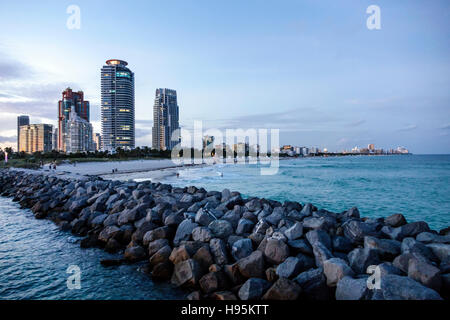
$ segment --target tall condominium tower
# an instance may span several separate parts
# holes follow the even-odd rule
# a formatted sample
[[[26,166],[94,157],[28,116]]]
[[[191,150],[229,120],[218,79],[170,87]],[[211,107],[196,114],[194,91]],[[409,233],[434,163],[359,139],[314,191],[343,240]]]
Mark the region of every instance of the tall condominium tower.
[[[106,61],[106,65],[101,68],[101,111],[102,137],[103,149],[107,151],[113,151],[118,147],[126,149],[130,149],[135,147],[135,112],[134,89],[134,73],[127,68],[127,62],[121,60],[114,59]]]
[[[53,126],[48,124],[28,124],[20,127],[19,136],[20,134],[20,139],[19,152],[33,153],[38,151],[43,152],[51,152],[52,146]]]
[[[152,148],[159,150],[171,150],[179,143],[180,137],[172,137],[173,132],[179,128],[179,107],[177,103],[177,95],[176,90],[158,88],[156,91],[155,101],[153,111],[153,116],[154,122],[152,130]]]
[[[18,116],[17,121],[17,152],[19,152],[20,144],[20,126],[25,125],[29,125],[30,123],[30,121],[29,116],[23,115],[22,116]]]
[[[84,101],[84,93],[81,91],[73,92],[71,88],[68,88],[62,92],[62,99],[58,103],[58,131],[57,138],[58,144],[57,149],[64,152],[69,152],[70,147],[69,146],[71,143],[69,139],[68,123],[70,120],[72,109],[79,118],[89,122],[90,112],[90,106],[89,101]],[[91,151],[89,150],[79,150],[82,151]]]

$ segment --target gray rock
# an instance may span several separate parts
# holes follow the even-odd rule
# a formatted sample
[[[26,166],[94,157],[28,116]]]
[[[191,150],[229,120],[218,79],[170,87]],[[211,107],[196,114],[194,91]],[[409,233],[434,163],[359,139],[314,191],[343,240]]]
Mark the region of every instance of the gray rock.
[[[394,264],[389,262],[386,262],[379,264],[378,267],[380,271],[380,276],[382,277],[386,275],[391,274],[403,276],[404,274],[401,270],[393,265]]]
[[[327,279],[327,285],[331,287],[336,286],[339,281],[346,276],[353,276],[354,274],[353,270],[348,266],[347,262],[341,259],[337,258],[331,258],[323,262],[323,267],[324,273]]]
[[[261,300],[296,300],[299,296],[301,292],[301,287],[295,282],[291,280],[284,278],[279,278],[270,288],[264,295]]]
[[[213,236],[209,228],[205,227],[197,227],[193,229],[192,234],[192,239],[195,241],[197,241],[209,243]]]
[[[262,219],[258,221],[258,222],[255,226],[253,230],[253,233],[266,234],[267,229],[269,229],[270,225],[263,219]]]
[[[412,259],[417,259],[426,263],[428,263],[428,260],[424,257],[416,253],[405,253],[396,257],[393,261],[393,266],[394,266],[399,269],[403,272],[407,274],[408,272],[409,265],[409,261]]]
[[[410,259],[408,269],[408,277],[413,279],[434,290],[439,291],[442,285],[442,281],[440,273],[440,269],[433,266],[427,263],[422,260],[416,259]]]
[[[238,268],[240,273],[243,276],[247,278],[264,278],[264,266],[265,268],[264,258],[262,252],[258,250],[256,250],[247,257],[240,259],[237,263]]]
[[[161,248],[150,257],[149,262],[151,266],[155,266],[160,263],[164,263],[168,262],[170,256],[172,251],[171,247],[168,245],[165,246]]]
[[[263,295],[270,287],[271,286],[270,282],[267,281],[263,279],[257,278],[250,278],[243,284],[239,290],[238,295],[241,300],[259,300]]]
[[[378,233],[375,228],[374,224],[367,223],[357,220],[349,220],[342,225],[345,237],[356,243],[362,243],[365,236],[378,236]]]
[[[303,227],[302,223],[296,222],[294,225],[287,229],[284,233],[288,240],[295,240],[303,236]]]
[[[386,218],[385,218],[384,222],[388,225],[392,227],[399,227],[405,225],[407,222],[405,218],[402,214],[394,214],[390,216]]]
[[[229,222],[225,220],[215,220],[209,224],[208,227],[211,231],[214,237],[221,238],[223,239],[226,238],[232,234],[233,234],[233,228],[230,222]]]
[[[396,275],[386,275],[380,283],[381,289],[376,289],[372,299],[397,300],[442,300],[439,294],[435,291],[422,285],[414,280],[408,277],[404,277]]]
[[[303,218],[306,217],[311,216],[313,211],[313,205],[311,203],[306,203],[300,212],[300,214]]]
[[[320,243],[328,249],[331,250],[332,246],[331,239],[327,232],[326,232],[322,230],[313,230],[306,233],[306,238],[313,248],[318,243]]]
[[[232,246],[232,255],[235,260],[238,260],[246,257],[250,255],[253,251],[252,245],[252,241],[250,239],[246,238],[247,239],[242,239],[235,242]]]
[[[259,199],[255,199],[248,201],[245,205],[245,206],[249,211],[253,212],[261,210],[262,207],[261,202]]]
[[[178,227],[173,241],[174,245],[178,245],[181,241],[186,241],[190,239],[193,229],[194,229],[199,225],[196,223],[194,223],[188,219],[186,219],[182,221]]]
[[[422,232],[426,232],[430,231],[429,227],[427,223],[422,221],[417,222],[412,222],[396,228],[393,228],[388,226],[384,226],[381,230],[381,232],[389,237],[394,240],[402,241],[405,237],[414,237]]]
[[[169,243],[167,239],[158,239],[154,241],[149,243],[148,244],[148,255],[151,256],[157,252],[159,250],[165,246],[169,245]]]
[[[349,276],[345,276],[337,284],[336,292],[335,294],[336,300],[365,300],[369,294],[369,290],[367,286],[367,278],[359,278],[355,279]]]
[[[289,248],[283,241],[276,239],[272,239],[272,238],[267,240],[267,242],[265,246],[264,255],[269,263],[275,264],[279,264],[283,262],[289,255]]]
[[[339,236],[335,236],[334,238],[333,236],[332,245],[334,250],[337,251],[347,253],[353,250],[353,246],[352,241],[345,237]]]
[[[213,257],[216,264],[221,265],[227,264],[228,262],[228,257],[227,253],[226,246],[223,240],[218,238],[212,238],[210,242],[210,249]]]
[[[277,268],[276,269],[276,274],[280,277],[288,278],[292,278],[296,276],[302,271],[302,267],[303,267],[301,262],[298,258],[294,257],[288,257],[283,263],[279,264]]]
[[[100,233],[98,239],[106,243],[109,239],[115,237],[120,231],[120,229],[116,226],[107,226],[109,227],[105,227]]]
[[[174,285],[178,286],[189,287],[195,287],[198,283],[200,279],[201,275],[201,269],[199,265],[196,261],[192,259],[188,259],[179,263],[175,265],[174,270],[171,281]]]
[[[432,243],[427,245],[426,246],[431,249],[434,255],[439,259],[441,263],[449,263],[450,261],[450,245],[448,244],[436,243]]]
[[[276,207],[271,214],[266,217],[265,218],[266,222],[267,222],[272,225],[277,226],[279,222],[280,222],[284,215],[284,209],[281,207]]]
[[[347,218],[360,218],[360,214],[358,208],[356,207],[352,207],[352,208],[348,210],[344,213],[344,217]]]
[[[401,252],[404,253],[417,253],[431,261],[433,261],[437,262],[438,260],[430,248],[426,246],[422,243],[410,237],[408,237],[403,239],[401,246]]]
[[[373,249],[377,251],[381,259],[392,260],[401,253],[401,243],[395,240],[381,239],[376,238],[371,236],[365,236],[364,239],[364,248]]]
[[[247,219],[240,219],[237,226],[236,230],[236,234],[241,235],[251,233],[255,225],[253,222]]]
[[[124,253],[124,258],[127,260],[131,262],[135,262],[143,260],[147,257],[147,254],[143,247],[136,245],[135,246],[127,247]]]
[[[358,274],[366,274],[367,268],[371,265],[377,265],[381,263],[377,249],[363,248],[358,248],[351,251],[348,255],[349,263],[351,268]]]
[[[304,228],[308,229],[319,230],[326,230],[333,225],[324,217],[308,217],[303,220],[303,224]]]
[[[294,279],[301,287],[304,294],[305,299],[312,300],[325,301],[330,300],[331,297],[329,288],[326,283],[326,278],[321,267],[316,269],[311,269],[307,271],[301,273]]]
[[[450,235],[439,235],[429,232],[422,232],[416,236],[416,240],[426,244],[433,243],[439,243],[450,244]]]
[[[210,214],[208,210],[205,210],[201,208],[197,211],[195,218],[195,222],[203,226],[207,226],[216,219],[215,218],[212,214]]]
[[[330,250],[321,242],[316,242],[316,243],[312,245],[313,249],[313,253],[315,258],[315,262],[317,267],[323,267],[323,262],[334,257]]]
[[[173,235],[172,231],[169,227],[165,226],[151,230],[147,231],[143,236],[142,241],[145,247],[148,243],[149,243],[154,241],[158,239],[166,239],[170,238],[170,235]]]
[[[304,239],[296,239],[298,240],[288,241],[288,244],[291,252],[296,253],[302,253],[308,255],[313,255],[313,250],[309,243]]]

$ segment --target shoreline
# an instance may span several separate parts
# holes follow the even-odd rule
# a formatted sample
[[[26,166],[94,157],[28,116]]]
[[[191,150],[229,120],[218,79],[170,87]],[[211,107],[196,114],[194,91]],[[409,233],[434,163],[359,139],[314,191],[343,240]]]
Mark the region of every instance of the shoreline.
[[[81,247],[99,247],[111,252],[123,252],[123,259],[119,261],[105,261],[105,265],[148,260],[148,273],[156,280],[170,280],[174,285],[190,289],[189,299],[302,299],[325,300],[358,299],[433,299],[448,298],[450,274],[450,228],[435,232],[424,222],[407,223],[404,217],[399,214],[384,218],[374,219],[361,218],[356,207],[340,213],[333,213],[306,203],[284,202],[255,198],[243,199],[239,192],[221,191],[208,191],[193,187],[177,188],[161,183],[104,180],[98,177],[14,169],[1,171],[0,180],[0,195],[11,197],[24,208],[31,208],[36,218],[47,218],[58,224],[61,228],[83,237]],[[366,285],[368,275],[365,269],[370,265],[381,265],[383,280],[380,289],[370,290]]]

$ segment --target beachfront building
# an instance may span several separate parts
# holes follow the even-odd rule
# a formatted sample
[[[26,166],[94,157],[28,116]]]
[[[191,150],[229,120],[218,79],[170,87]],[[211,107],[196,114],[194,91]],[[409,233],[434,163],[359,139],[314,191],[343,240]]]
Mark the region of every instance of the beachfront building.
[[[172,137],[175,130],[179,129],[179,107],[177,103],[177,94],[176,90],[160,88],[156,90],[153,112],[153,116],[154,122],[152,130],[152,148],[159,150],[172,150],[180,141],[180,137]]]
[[[19,152],[33,153],[36,152],[51,152],[52,146],[53,126],[49,124],[30,124],[21,126],[20,127],[19,135],[20,139]]]
[[[71,88],[68,88],[62,92],[62,99],[58,103],[58,122],[57,145],[57,150],[64,152],[72,152],[71,144],[77,144],[79,141],[70,141],[68,124],[71,120],[72,113],[77,116],[76,122],[79,118],[89,123],[90,113],[90,106],[89,101],[85,101],[83,91],[74,92]],[[89,149],[81,150],[82,151],[89,151]]]
[[[29,116],[25,115],[20,115],[22,116],[18,116],[17,121],[17,150],[21,149],[20,148],[20,127],[24,125],[29,125],[30,123],[30,121]]]
[[[77,115],[73,108],[70,114],[69,119],[66,123],[66,132],[64,144],[66,153],[90,152],[95,150],[93,140],[93,131],[92,124]]]
[[[135,108],[134,85],[134,73],[127,67],[128,63],[122,60],[112,59],[106,61],[106,65],[101,68],[101,107],[102,141],[104,150],[113,152],[116,148],[131,149],[135,147]]]
[[[95,150],[98,151],[102,150],[102,139],[100,134],[99,133],[95,133],[94,138]]]

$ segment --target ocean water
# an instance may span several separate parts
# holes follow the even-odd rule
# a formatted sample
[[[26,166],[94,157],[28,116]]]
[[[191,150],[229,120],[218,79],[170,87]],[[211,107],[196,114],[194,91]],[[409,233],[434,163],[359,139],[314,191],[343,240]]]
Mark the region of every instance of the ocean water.
[[[110,267],[103,267],[100,263],[101,259],[119,257],[95,248],[83,249],[78,246],[80,238],[59,230],[54,223],[48,220],[36,220],[30,210],[20,209],[19,205],[8,198],[0,197],[0,299],[129,299],[183,299],[186,293],[177,289],[166,283],[155,283],[145,274],[138,270],[139,264]],[[73,274],[65,273],[70,265],[77,265],[80,269],[80,289],[68,289],[67,278]]]
[[[409,221],[426,221],[432,228],[437,230],[450,226],[450,155],[403,155],[399,156],[358,156],[315,158],[301,158],[289,160],[281,160],[277,175],[261,175],[260,165],[222,164],[205,167],[195,167],[179,171],[180,177],[176,177],[175,173],[165,177],[164,182],[179,186],[195,185],[210,190],[221,190],[225,188],[240,192],[245,196],[257,196],[282,201],[289,200],[304,203],[310,202],[320,208],[339,213],[356,205],[362,216],[373,217],[384,217],[394,213],[403,213]],[[143,180],[150,179],[152,173],[127,174],[127,179]]]

